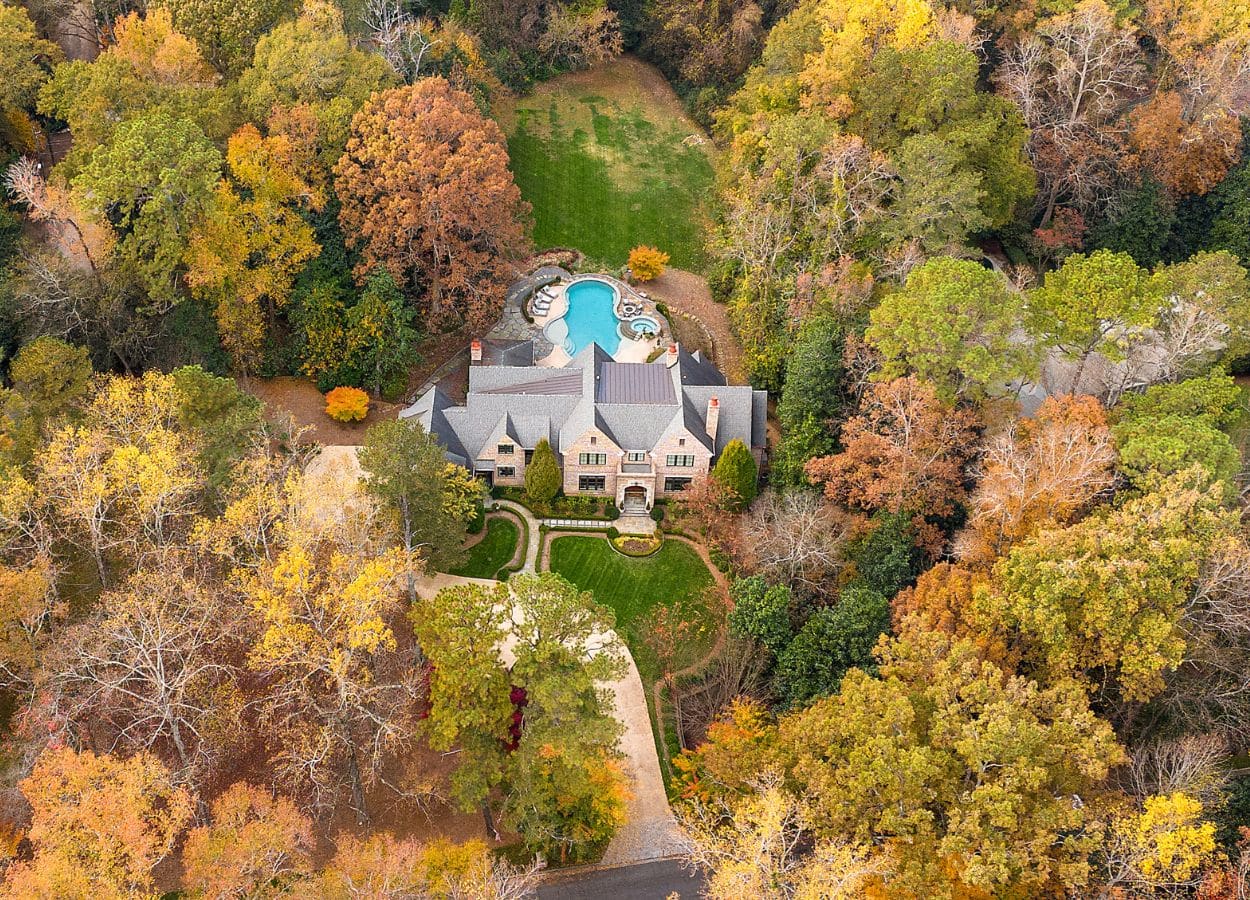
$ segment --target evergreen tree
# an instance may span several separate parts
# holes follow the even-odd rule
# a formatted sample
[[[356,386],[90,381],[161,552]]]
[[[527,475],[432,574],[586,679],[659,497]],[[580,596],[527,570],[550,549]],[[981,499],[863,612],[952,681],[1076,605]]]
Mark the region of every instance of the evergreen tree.
[[[742,509],[749,505],[758,493],[758,469],[754,458],[741,440],[735,438],[726,445],[712,471],[712,477],[734,493],[736,508]]]
[[[782,432],[781,446],[773,464],[773,474],[782,483],[799,484],[805,481],[803,469],[809,459],[834,453],[838,449],[834,427],[845,415],[846,398],[842,389],[844,332],[840,323],[830,317],[821,316],[808,321],[800,331],[786,364],[786,376],[777,410]]]
[[[547,439],[540,440],[526,469],[525,478],[526,493],[531,502],[542,504],[550,502],[561,489],[561,474],[557,458]]]

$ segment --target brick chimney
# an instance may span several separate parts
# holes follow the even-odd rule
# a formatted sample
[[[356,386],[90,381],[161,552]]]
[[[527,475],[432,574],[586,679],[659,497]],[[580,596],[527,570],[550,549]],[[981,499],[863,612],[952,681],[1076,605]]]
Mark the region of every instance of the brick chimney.
[[[667,366],[671,367],[676,364],[678,357],[678,343],[670,343],[668,347],[665,359]]]
[[[718,398],[714,396],[709,399],[705,421],[707,432],[712,442],[713,448],[715,448],[718,428],[720,408]]]
[[[482,360],[482,342],[478,339],[473,339],[470,346],[471,360],[471,364],[480,364]]]

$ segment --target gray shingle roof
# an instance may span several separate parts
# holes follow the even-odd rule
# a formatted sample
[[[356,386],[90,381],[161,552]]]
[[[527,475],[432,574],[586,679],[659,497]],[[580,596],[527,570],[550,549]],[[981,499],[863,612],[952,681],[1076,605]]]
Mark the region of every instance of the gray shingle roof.
[[[698,353],[691,354],[679,349],[676,362],[670,366],[664,356],[652,363],[617,363],[597,345],[591,344],[562,369],[527,366],[471,366],[466,405],[457,406],[436,386],[399,415],[403,418],[416,418],[448,447],[449,456],[464,464],[477,459],[483,448],[507,435],[525,449],[533,449],[543,437],[562,452],[593,426],[600,429],[625,450],[641,451],[653,448],[665,435],[686,430],[716,454],[735,437],[754,448],[765,444],[766,394],[746,386],[727,385],[721,373]],[[719,400],[720,412],[715,448],[707,436],[705,419],[710,397]]]

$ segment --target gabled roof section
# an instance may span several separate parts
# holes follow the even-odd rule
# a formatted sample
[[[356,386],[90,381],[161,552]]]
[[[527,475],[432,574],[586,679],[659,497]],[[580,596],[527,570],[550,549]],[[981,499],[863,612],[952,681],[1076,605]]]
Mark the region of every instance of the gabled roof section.
[[[706,433],[702,420],[690,402],[684,401],[676,410],[666,426],[653,443],[653,446],[671,437],[678,436],[690,435],[709,451],[713,450],[710,439]]]
[[[399,418],[419,421],[427,433],[437,438],[447,448],[449,459],[461,465],[467,465],[468,459],[459,435],[447,418],[447,413],[456,414],[459,409],[441,388],[436,385],[422,395],[409,407],[399,413]]]
[[[577,371],[551,370],[560,373],[549,377],[540,378],[476,390],[480,394],[535,395],[577,395],[582,392],[583,384],[582,372]]]
[[[700,351],[695,351],[692,355],[679,346],[677,363],[670,370],[673,374],[674,381],[677,386],[714,385],[726,385],[727,381],[722,373],[710,362],[705,359]]]

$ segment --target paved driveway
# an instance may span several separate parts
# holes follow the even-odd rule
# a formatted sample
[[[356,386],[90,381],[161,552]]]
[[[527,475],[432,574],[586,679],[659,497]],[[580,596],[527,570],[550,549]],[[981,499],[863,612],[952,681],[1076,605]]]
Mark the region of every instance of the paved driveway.
[[[538,900],[635,900],[665,900],[673,893],[683,900],[698,900],[704,881],[703,877],[686,869],[676,860],[662,860],[643,864],[594,871],[581,875],[552,874],[538,890]]]

